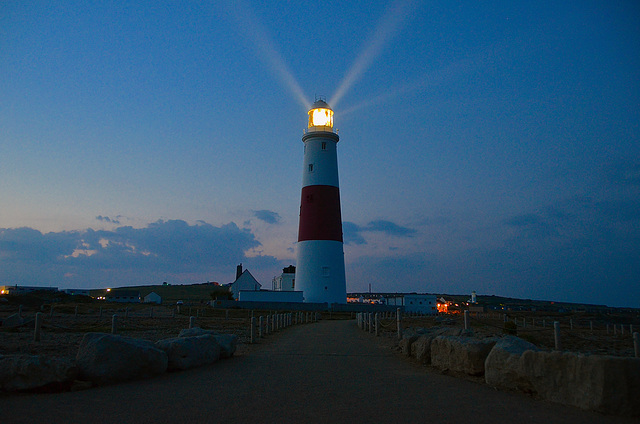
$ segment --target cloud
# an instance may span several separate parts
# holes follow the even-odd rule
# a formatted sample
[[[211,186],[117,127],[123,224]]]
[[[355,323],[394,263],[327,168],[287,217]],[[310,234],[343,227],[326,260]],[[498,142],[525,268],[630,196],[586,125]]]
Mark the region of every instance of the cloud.
[[[119,215],[118,215],[114,218],[110,218],[107,216],[98,215],[96,218],[98,220],[104,222],[115,224],[120,224],[120,218],[123,216]]]
[[[380,232],[390,236],[403,237],[411,237],[416,233],[416,229],[407,228],[386,220],[377,220],[369,222],[366,226],[360,226],[354,223],[347,221],[343,222],[343,236],[345,244],[355,244],[359,245],[363,244],[367,244],[366,240],[361,234],[365,232]]]
[[[3,283],[83,287],[90,286],[148,284],[157,281],[187,281],[215,279],[222,280],[220,274],[231,274],[239,262],[277,270],[281,265],[279,261],[269,256],[247,257],[245,253],[261,246],[252,233],[231,223],[217,227],[202,221],[193,225],[181,220],[160,220],[141,228],[122,226],[110,231],[89,229],[81,231],[50,233],[44,234],[32,228],[0,229],[0,279]]]
[[[275,212],[267,210],[258,210],[256,211],[252,211],[253,215],[258,219],[266,223],[271,224],[277,224],[280,222],[281,218],[279,214]]]
[[[352,244],[359,245],[366,244],[366,240],[361,235],[362,228],[356,224],[348,221],[344,221],[342,225],[343,229],[343,240],[345,244]]]

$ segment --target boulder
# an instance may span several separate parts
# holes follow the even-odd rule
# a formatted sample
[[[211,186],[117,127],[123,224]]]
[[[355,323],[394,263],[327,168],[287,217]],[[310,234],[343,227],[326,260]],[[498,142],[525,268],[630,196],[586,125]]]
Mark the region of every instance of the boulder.
[[[398,344],[403,355],[407,356],[411,356],[412,346],[419,336],[413,332],[409,334],[403,334],[402,339],[398,343]]]
[[[236,350],[237,346],[238,339],[237,335],[233,334],[219,334],[217,335],[213,335],[221,349],[220,354],[220,358],[227,358],[232,357]]]
[[[531,393],[533,389],[529,381],[524,375],[521,357],[524,352],[529,350],[534,351],[540,351],[535,345],[515,336],[508,335],[500,339],[494,346],[485,360],[485,380],[487,384],[495,388],[517,390]]]
[[[426,330],[425,334],[420,335],[417,339],[411,346],[411,356],[415,358],[420,362],[427,365],[431,364],[431,343],[434,338],[441,335],[458,335],[461,330],[450,328],[434,327]]]
[[[11,391],[30,390],[51,387],[60,387],[71,383],[78,376],[78,371],[71,361],[61,358],[20,354],[18,355],[10,355],[0,356],[0,389],[6,391]]]
[[[204,335],[218,335],[219,333],[213,330],[206,330],[199,327],[192,327],[194,328],[185,329],[181,330],[178,337],[188,337]]]
[[[22,325],[25,323],[25,319],[19,314],[13,314],[6,318],[2,321],[2,326],[5,327],[17,327]]]
[[[454,336],[436,336],[431,343],[431,364],[443,370],[449,370],[461,372],[471,375],[484,375],[484,363],[491,350],[497,341],[495,338],[477,339],[468,337]]]
[[[635,358],[592,355],[588,356],[566,352],[545,352],[528,350],[524,352],[520,358],[523,376],[530,384],[534,392],[544,399],[589,410],[616,415],[640,416],[640,359]]]
[[[76,358],[76,363],[80,370],[81,377],[97,384],[106,384],[114,382],[149,377],[166,372],[168,364],[168,357],[166,352],[155,347],[154,343],[144,340],[103,333],[86,333],[82,340]]]
[[[183,370],[213,363],[220,358],[221,349],[215,337],[210,334],[203,334],[203,335],[187,337],[180,337],[161,340],[156,343],[156,347],[166,352],[168,357],[168,370]]]

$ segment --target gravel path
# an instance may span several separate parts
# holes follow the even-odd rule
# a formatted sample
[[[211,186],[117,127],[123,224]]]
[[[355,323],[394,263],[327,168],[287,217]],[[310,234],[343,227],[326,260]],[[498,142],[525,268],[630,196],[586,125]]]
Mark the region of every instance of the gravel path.
[[[469,422],[474,423],[621,423],[638,421],[605,416],[534,399],[522,394],[499,392],[481,384],[425,370],[397,358],[390,349],[382,347],[372,335],[359,331],[353,321],[324,321],[314,324],[289,328],[236,356],[207,367],[164,375],[153,379],[66,393],[10,396],[0,397],[0,423],[170,423],[402,423],[406,422],[447,423]]]

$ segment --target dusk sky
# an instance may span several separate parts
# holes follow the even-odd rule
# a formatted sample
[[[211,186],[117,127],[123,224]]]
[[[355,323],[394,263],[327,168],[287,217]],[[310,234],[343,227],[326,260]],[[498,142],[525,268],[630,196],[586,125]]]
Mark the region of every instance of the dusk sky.
[[[403,1],[333,2],[329,1],[95,2],[58,0],[0,2],[0,283],[78,288],[213,281],[231,283],[240,262],[266,287],[295,257],[302,172],[303,134],[310,104],[321,95],[335,111],[346,268],[347,291],[415,292],[487,295],[640,307],[640,3],[636,1]]]

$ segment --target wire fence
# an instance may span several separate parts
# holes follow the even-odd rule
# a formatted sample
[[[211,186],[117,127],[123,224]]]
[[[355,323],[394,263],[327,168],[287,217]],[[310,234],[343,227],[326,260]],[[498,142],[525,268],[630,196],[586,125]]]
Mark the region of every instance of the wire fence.
[[[620,323],[585,318],[579,315],[551,316],[527,316],[523,314],[514,315],[491,313],[469,313],[465,314],[444,314],[436,316],[417,316],[413,314],[401,315],[399,331],[397,315],[378,317],[377,324],[380,335],[390,337],[402,337],[402,332],[418,328],[447,327],[463,329],[467,328],[477,335],[483,337],[500,336],[506,334],[517,335],[544,350],[565,350],[581,353],[620,356],[638,356],[638,333],[640,325],[632,322]],[[374,331],[376,327],[375,317],[366,313],[358,317],[358,325],[365,330]]]

